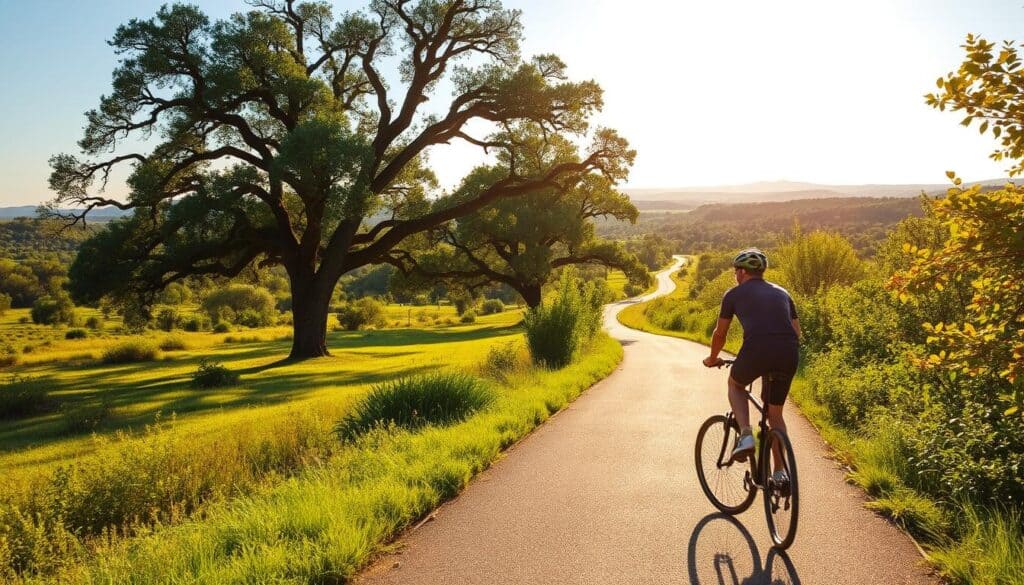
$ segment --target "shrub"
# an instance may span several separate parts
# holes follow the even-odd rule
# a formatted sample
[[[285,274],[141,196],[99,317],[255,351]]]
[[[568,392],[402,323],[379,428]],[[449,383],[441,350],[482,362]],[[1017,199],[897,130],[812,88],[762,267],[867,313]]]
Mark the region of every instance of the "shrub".
[[[33,322],[37,324],[44,324],[48,325],[64,323],[65,324],[73,324],[75,319],[74,310],[74,306],[69,295],[65,292],[61,291],[54,295],[45,295],[39,298],[34,302],[30,313]]]
[[[523,365],[520,353],[520,347],[514,342],[493,345],[490,349],[482,367],[484,374],[495,378],[501,380],[505,379],[507,375],[521,369]]]
[[[23,317],[19,317],[18,322],[20,324],[26,324],[30,322],[30,318],[26,316],[21,316]]]
[[[61,404],[60,411],[66,432],[75,434],[93,431],[110,418],[111,410],[110,403],[105,399],[100,400],[80,400]]]
[[[623,288],[624,293],[627,297],[631,297],[638,296],[644,293],[646,289],[642,286],[631,282],[627,282]]]
[[[192,374],[192,386],[196,388],[213,388],[231,386],[237,385],[239,381],[239,374],[230,370],[219,363],[210,361],[204,358],[200,362],[199,368]]]
[[[0,367],[14,366],[20,360],[18,351],[12,344],[4,342],[6,343],[0,344]]]
[[[172,331],[177,326],[179,317],[178,316],[178,312],[172,308],[163,308],[158,314],[156,318],[156,324],[158,328],[167,332]]]
[[[172,335],[166,337],[161,340],[158,347],[162,351],[179,351],[187,349],[189,348],[184,338],[178,335]]]
[[[103,322],[101,318],[94,315],[89,317],[85,322],[85,327],[92,330],[100,330],[103,326]]]
[[[84,339],[88,337],[87,330],[80,328],[69,329],[65,334],[65,339],[71,340],[80,339]]]
[[[56,403],[48,394],[47,383],[38,378],[13,375],[0,386],[0,419],[15,419],[50,412],[55,408]]]
[[[470,293],[463,291],[455,290],[457,291],[451,291],[448,296],[449,300],[456,310],[457,314],[462,315],[467,310],[475,306],[477,299]]]
[[[11,308],[12,298],[10,295],[4,293],[0,293],[0,316],[2,316],[5,312]]]
[[[138,362],[152,361],[156,359],[158,355],[158,348],[150,342],[145,340],[131,340],[119,344],[109,348],[103,353],[102,359],[104,363],[113,364],[131,363]]]
[[[386,323],[383,304],[370,297],[365,297],[341,306],[337,314],[338,322],[347,330],[354,331],[367,326],[383,327]]]
[[[209,317],[204,314],[198,314],[184,320],[182,327],[185,331],[193,332],[208,331],[212,329],[212,323]]]
[[[581,293],[579,280],[572,271],[566,271],[563,275],[556,298],[548,305],[541,305],[531,310],[526,316],[525,321],[527,340],[534,361],[550,368],[560,368],[570,363],[578,350],[590,339],[600,326],[601,304],[604,294],[589,282]]]
[[[229,323],[222,321],[220,321],[213,326],[212,331],[215,333],[226,333],[231,331],[231,327]]]
[[[474,310],[470,309],[463,313],[460,318],[460,322],[466,324],[475,323],[476,319],[476,314]]]
[[[498,299],[490,299],[483,302],[481,309],[481,313],[484,315],[488,315],[500,313],[504,311],[504,303]]]
[[[202,304],[204,310],[214,322],[220,321],[235,322],[241,317],[245,319],[247,326],[268,326],[274,324],[277,317],[276,300],[270,292],[262,288],[250,285],[240,284],[235,284],[213,292],[206,297]]]
[[[349,441],[377,426],[390,424],[409,429],[414,429],[431,424],[444,425],[457,423],[489,405],[495,398],[493,391],[478,379],[461,373],[441,373],[430,375],[404,378],[377,386],[336,425],[335,431],[343,441]]]

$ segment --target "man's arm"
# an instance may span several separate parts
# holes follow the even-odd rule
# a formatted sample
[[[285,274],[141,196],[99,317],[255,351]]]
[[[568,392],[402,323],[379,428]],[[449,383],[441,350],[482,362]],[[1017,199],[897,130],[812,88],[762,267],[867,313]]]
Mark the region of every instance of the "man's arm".
[[[719,365],[720,360],[718,356],[725,344],[729,328],[731,324],[731,318],[727,318],[719,317],[714,331],[711,338],[711,351],[709,357],[703,361],[704,365],[708,367],[713,367]]]
[[[798,338],[802,338],[802,331],[801,327],[797,318],[793,318],[792,321],[792,325],[796,333]]]

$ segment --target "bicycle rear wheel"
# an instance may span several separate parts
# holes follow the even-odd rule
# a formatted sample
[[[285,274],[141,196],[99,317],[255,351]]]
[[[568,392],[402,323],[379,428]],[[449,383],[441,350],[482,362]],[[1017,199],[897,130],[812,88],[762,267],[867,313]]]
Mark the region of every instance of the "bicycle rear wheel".
[[[705,421],[698,432],[695,448],[695,461],[699,483],[706,496],[716,508],[727,514],[738,514],[748,509],[754,499],[756,490],[751,483],[753,464],[746,462],[727,463],[731,454],[730,439],[738,435],[738,429],[735,424],[729,425],[726,416],[716,414]],[[726,464],[719,465],[720,459],[725,459]],[[747,461],[753,461],[752,455]]]
[[[761,456],[762,473],[761,477],[765,478],[764,499],[766,517],[769,530],[775,549],[783,550],[789,547],[795,539],[799,508],[799,497],[798,480],[795,456],[791,443],[787,435],[779,430],[770,430],[765,450]],[[782,467],[775,467],[773,449],[780,449]],[[776,481],[773,474],[781,469],[785,471],[787,480]]]

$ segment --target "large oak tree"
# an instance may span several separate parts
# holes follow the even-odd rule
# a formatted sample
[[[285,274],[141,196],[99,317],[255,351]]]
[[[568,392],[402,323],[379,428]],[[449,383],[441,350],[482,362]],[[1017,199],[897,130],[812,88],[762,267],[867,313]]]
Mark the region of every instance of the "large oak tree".
[[[520,13],[503,9],[498,0],[374,0],[365,11],[334,16],[328,3],[257,0],[249,11],[215,23],[192,5],[164,6],[152,20],[132,20],[118,29],[110,43],[122,57],[113,77],[113,89],[88,116],[80,156],[58,155],[51,159],[52,214],[70,206],[82,208],[65,219],[75,223],[97,207],[112,206],[135,211],[83,245],[71,272],[71,290],[79,302],[93,302],[106,295],[143,300],[171,282],[196,274],[234,275],[253,263],[284,265],[290,279],[294,316],[293,358],[326,356],[326,320],[330,296],[340,276],[357,267],[386,261],[390,250],[407,238],[506,198],[575,183],[591,173],[620,180],[631,157],[627,144],[610,129],[594,131],[588,150],[575,160],[525,172],[511,167],[470,198],[439,194],[425,160],[427,148],[460,140],[485,148],[490,137],[470,135],[466,125],[477,119],[499,128],[512,124],[531,124],[547,133],[586,134],[588,117],[601,106],[601,90],[595,82],[567,82],[564,63],[550,54],[524,61],[519,55]],[[114,199],[102,192],[110,173],[118,164],[131,166],[127,200]],[[144,137],[149,152],[124,152],[128,136]],[[453,91],[441,107],[425,108],[448,85]]]

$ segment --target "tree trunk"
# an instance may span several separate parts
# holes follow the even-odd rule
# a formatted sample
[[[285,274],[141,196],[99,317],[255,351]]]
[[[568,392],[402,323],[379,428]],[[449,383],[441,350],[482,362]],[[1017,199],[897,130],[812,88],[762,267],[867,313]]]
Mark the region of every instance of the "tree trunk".
[[[532,309],[540,305],[542,297],[540,285],[524,285],[516,287],[516,289],[522,297],[525,303]]]
[[[324,294],[321,288],[310,283],[296,285],[293,281],[292,290],[293,334],[293,344],[289,359],[303,359],[330,356],[326,344],[326,328],[330,299],[330,294]]]

